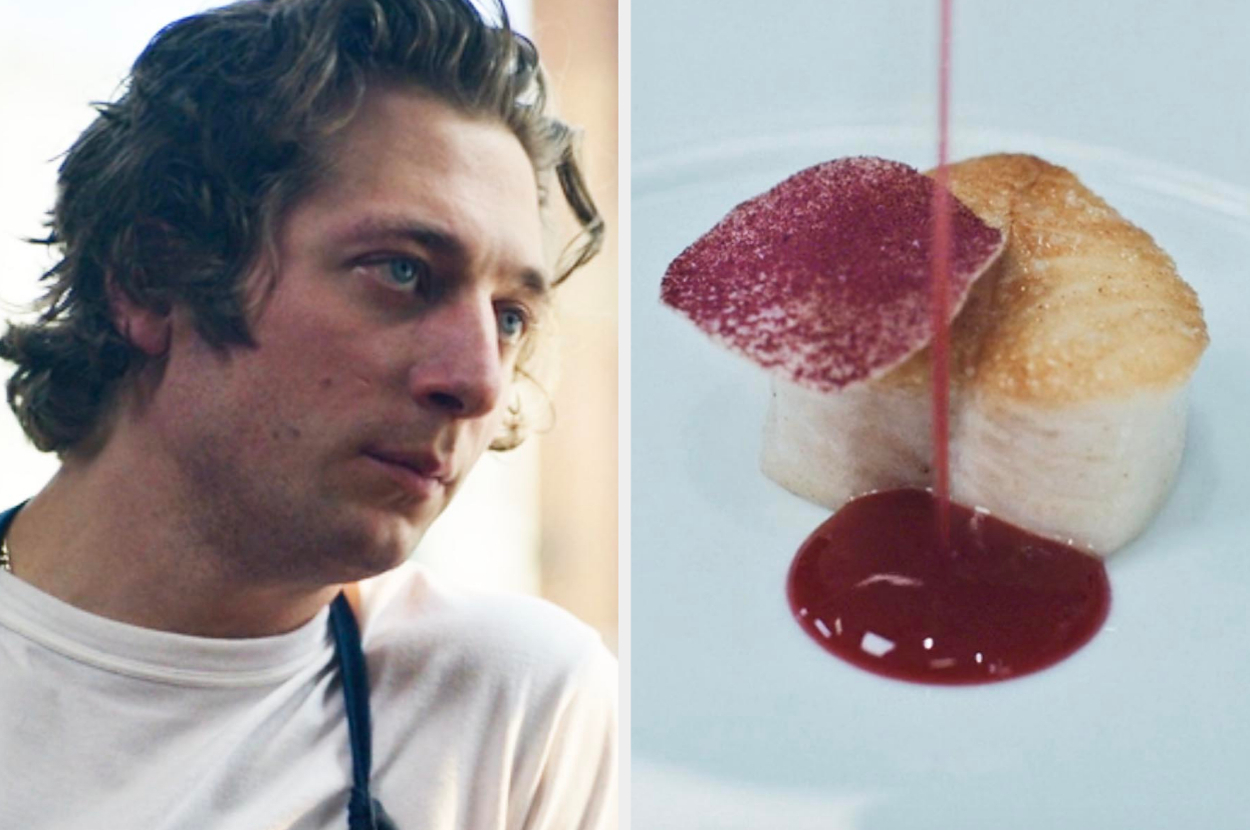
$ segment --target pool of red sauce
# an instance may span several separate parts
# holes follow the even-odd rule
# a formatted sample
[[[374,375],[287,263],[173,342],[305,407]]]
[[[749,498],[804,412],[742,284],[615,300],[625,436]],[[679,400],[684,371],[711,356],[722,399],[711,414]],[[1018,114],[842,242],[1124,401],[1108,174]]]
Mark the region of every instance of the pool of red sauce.
[[[938,528],[937,500],[926,490],[906,489],[874,493],[851,502],[818,528],[801,547],[791,567],[787,584],[790,606],[801,627],[825,650],[863,669],[896,679],[933,684],[973,684],[1004,680],[1044,669],[1076,651],[1095,635],[1106,618],[1110,601],[1109,583],[1101,559],[1066,545],[1039,537],[989,515],[952,503],[949,507],[950,546],[944,551]]]

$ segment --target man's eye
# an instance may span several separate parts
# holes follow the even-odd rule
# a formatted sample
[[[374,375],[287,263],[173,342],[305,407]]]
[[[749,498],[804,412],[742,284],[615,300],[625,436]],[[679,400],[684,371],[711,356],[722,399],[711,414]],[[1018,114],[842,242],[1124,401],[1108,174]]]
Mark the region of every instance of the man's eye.
[[[383,270],[383,276],[394,284],[407,288],[415,288],[419,290],[428,283],[429,268],[428,264],[421,260],[406,258],[393,258],[379,263]]]
[[[515,342],[525,335],[529,327],[529,317],[524,310],[514,307],[505,307],[498,312],[498,324],[501,337],[507,342]]]

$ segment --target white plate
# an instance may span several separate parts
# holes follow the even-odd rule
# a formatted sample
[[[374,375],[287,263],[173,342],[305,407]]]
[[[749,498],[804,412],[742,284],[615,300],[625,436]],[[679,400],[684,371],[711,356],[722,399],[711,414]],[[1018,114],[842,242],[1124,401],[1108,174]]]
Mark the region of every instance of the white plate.
[[[1250,828],[1250,444],[1245,431],[1250,395],[1250,194],[1198,175],[1095,147],[983,130],[958,132],[954,142],[964,156],[1005,149],[1033,152],[1066,166],[1167,249],[1202,300],[1212,340],[1192,382],[1189,445],[1174,493],[1146,534],[1107,563],[1113,592],[1111,617],[1090,645],[1051,669],[1005,683],[946,689],[893,681],[860,671],[821,651],[791,619],[783,590],[787,567],[800,542],[828,515],[762,478],[756,461],[768,385],[762,370],[716,347],[684,319],[658,304],[659,281],[669,261],[733,206],[812,162],[867,152],[925,166],[932,157],[932,131],[861,128],[766,136],[633,164],[632,673],[633,825],[647,830],[854,829],[858,830],[1120,828]]]

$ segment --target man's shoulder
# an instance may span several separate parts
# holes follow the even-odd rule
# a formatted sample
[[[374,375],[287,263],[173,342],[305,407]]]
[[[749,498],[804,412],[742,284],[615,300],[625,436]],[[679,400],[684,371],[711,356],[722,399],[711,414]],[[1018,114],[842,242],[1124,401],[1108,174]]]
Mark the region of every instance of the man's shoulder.
[[[494,677],[559,682],[576,678],[592,682],[616,671],[616,663],[596,631],[559,606],[542,599],[525,595],[479,591],[448,583],[419,565],[409,563],[361,585],[361,613],[366,650],[372,659],[431,665],[475,673],[481,681]]]
[[[361,606],[375,720],[375,755],[381,770],[379,782],[397,816],[406,808],[403,799],[419,792],[411,782],[443,781],[443,793],[465,800],[451,810],[463,809],[466,814],[508,816],[507,826],[607,828],[614,825],[618,730],[617,726],[618,682],[616,662],[595,631],[562,609],[537,598],[476,591],[450,586],[418,566],[408,565],[361,586]],[[387,781],[403,782],[387,791]]]

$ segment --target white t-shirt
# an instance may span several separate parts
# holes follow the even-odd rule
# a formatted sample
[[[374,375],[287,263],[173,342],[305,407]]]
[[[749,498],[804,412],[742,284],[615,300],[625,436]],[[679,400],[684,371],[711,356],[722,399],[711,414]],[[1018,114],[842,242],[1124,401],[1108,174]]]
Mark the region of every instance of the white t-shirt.
[[[346,806],[351,777],[350,745],[327,612],[287,635],[251,640],[210,640],[139,628],[83,613],[0,571],[0,828],[192,830],[340,830],[347,827]],[[373,792],[401,830],[600,830],[616,827],[616,663],[594,632],[557,607],[529,597],[464,593],[449,589],[411,563],[362,585],[361,629],[370,673],[374,752]]]

